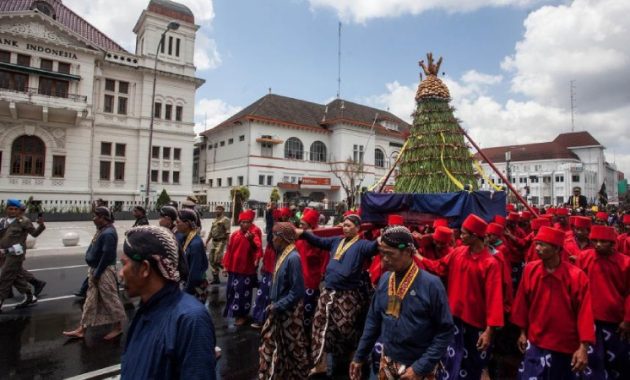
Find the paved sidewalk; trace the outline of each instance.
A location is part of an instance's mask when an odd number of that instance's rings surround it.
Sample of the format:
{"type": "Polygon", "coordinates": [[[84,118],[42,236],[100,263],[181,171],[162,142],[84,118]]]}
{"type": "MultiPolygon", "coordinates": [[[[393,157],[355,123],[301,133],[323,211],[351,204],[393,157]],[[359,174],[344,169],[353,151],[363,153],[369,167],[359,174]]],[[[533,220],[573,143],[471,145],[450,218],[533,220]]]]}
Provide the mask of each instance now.
{"type": "MultiPolygon", "coordinates": [[[[69,255],[83,253],[85,252],[95,232],[95,225],[90,221],[79,221],[77,222],[46,222],[46,229],[36,240],[35,247],[27,251],[28,257],[39,257],[49,255],[69,255]],[[79,236],[79,245],[72,247],[64,247],[62,241],[63,236],[69,232],[76,232],[79,236]]],[[[124,233],[131,228],[134,222],[133,220],[121,220],[114,223],[119,236],[119,248],[122,247],[124,233]]],[[[202,236],[204,240],[214,219],[202,219],[202,236]]],[[[254,223],[264,231],[264,218],[257,218],[254,223]]],[[[158,225],[157,219],[149,221],[151,225],[158,225]]],[[[238,229],[238,226],[233,226],[232,231],[238,229]]]]}

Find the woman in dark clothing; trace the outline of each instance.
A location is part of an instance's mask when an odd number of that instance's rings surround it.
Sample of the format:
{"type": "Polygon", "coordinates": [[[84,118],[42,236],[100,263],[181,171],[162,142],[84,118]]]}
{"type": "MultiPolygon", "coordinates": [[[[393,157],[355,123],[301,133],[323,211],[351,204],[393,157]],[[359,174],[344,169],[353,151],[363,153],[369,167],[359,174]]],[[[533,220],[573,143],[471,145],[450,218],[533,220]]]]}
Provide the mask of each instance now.
{"type": "Polygon", "coordinates": [[[184,291],[194,296],[201,302],[205,304],[207,297],[207,289],[208,283],[207,279],[208,261],[203,241],[198,233],[196,221],[197,217],[196,213],[192,210],[188,209],[183,209],[178,212],[179,217],[176,223],[177,232],[179,233],[178,242],[182,250],[188,270],[188,275],[184,285],[184,291]]]}

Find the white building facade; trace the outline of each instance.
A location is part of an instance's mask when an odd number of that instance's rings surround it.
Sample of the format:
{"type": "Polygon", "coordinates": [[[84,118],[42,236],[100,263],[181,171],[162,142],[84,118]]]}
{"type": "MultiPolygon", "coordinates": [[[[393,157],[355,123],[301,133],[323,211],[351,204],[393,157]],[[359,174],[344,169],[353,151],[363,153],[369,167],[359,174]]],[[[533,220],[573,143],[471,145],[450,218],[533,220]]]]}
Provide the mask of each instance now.
{"type": "MultiPolygon", "coordinates": [[[[389,112],[338,99],[323,105],[277,95],[268,94],[224,122],[202,133],[201,139],[195,149],[195,193],[207,196],[207,202],[225,203],[230,201],[230,189],[237,186],[247,186],[250,191],[250,199],[267,203],[274,188],[278,188],[283,201],[298,199],[307,199],[320,202],[339,202],[347,197],[343,184],[363,188],[369,188],[386,175],[402,147],[409,125],[389,112]],[[354,174],[345,175],[348,160],[362,164],[361,170],[357,166],[349,165],[354,174]]],[[[396,177],[392,174],[387,183],[391,185],[396,177]]]]}
{"type": "MultiPolygon", "coordinates": [[[[604,183],[605,185],[609,202],[618,202],[618,172],[615,165],[605,161],[605,148],[589,132],[572,132],[560,134],[551,142],[498,147],[482,149],[484,153],[511,182],[521,195],[534,205],[562,205],[567,203],[575,187],[579,187],[590,203],[596,204],[598,200],[598,193],[604,183]]],[[[483,159],[477,155],[487,176],[480,180],[480,188],[487,190],[493,189],[489,182],[502,186],[503,182],[483,159]]]]}
{"type": "Polygon", "coordinates": [[[36,1],[8,0],[0,3],[0,198],[14,197],[25,200],[30,197],[41,204],[44,210],[59,210],[86,209],[92,199],[102,198],[111,206],[124,210],[143,202],[147,170],[150,156],[151,200],[164,188],[174,200],[184,199],[192,190],[192,162],[194,99],[196,90],[204,81],[195,77],[194,44],[197,29],[192,12],[182,5],[166,0],[151,0],[139,18],[133,30],[137,37],[135,53],[128,52],[66,7],[58,0],[36,1]],[[152,106],[153,69],[160,37],[169,23],[175,21],[179,26],[178,30],[168,30],[158,53],[153,147],[149,147],[149,130],[152,106]]]}

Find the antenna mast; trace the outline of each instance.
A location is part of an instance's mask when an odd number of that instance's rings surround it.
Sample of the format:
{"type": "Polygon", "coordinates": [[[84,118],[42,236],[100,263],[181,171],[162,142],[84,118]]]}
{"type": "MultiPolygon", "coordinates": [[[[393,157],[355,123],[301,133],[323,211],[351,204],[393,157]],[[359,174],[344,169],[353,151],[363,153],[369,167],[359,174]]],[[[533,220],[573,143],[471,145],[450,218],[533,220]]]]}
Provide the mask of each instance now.
{"type": "Polygon", "coordinates": [[[571,80],[570,83],[570,92],[571,112],[571,132],[575,132],[575,121],[574,117],[575,109],[575,99],[576,101],[575,94],[575,80],[571,80]]]}
{"type": "Polygon", "coordinates": [[[338,81],[337,79],[338,85],[337,94],[337,98],[340,98],[341,80],[341,35],[342,25],[340,21],[338,24],[338,81]]]}

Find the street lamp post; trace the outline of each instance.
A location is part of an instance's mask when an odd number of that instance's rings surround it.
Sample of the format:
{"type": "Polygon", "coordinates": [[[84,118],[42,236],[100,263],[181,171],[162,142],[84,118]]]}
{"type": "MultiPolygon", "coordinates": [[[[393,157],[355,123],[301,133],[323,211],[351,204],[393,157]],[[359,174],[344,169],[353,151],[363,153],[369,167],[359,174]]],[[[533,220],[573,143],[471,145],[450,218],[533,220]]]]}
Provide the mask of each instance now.
{"type": "Polygon", "coordinates": [[[164,42],[166,33],[170,30],[177,30],[180,26],[180,24],[172,20],[167,26],[163,33],[162,33],[157,46],[155,57],[155,62],[153,72],[153,78],[150,119],[147,161],[147,168],[145,192],[145,200],[144,205],[148,212],[148,210],[150,195],[151,171],[152,151],[153,130],[154,124],[155,99],[156,93],[157,70],[158,58],[160,49],[164,42]]]}
{"type": "MultiPolygon", "coordinates": [[[[510,183],[511,181],[511,172],[510,167],[511,155],[511,151],[507,151],[505,152],[506,170],[506,178],[510,183]]],[[[509,199],[509,187],[506,183],[506,198],[508,203],[510,202],[509,199]]]]}

